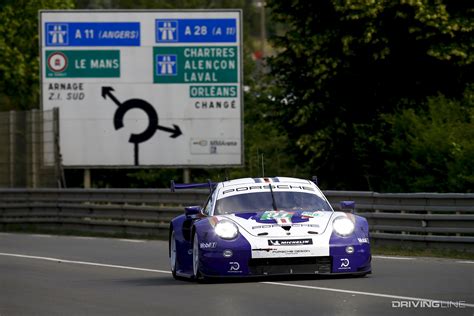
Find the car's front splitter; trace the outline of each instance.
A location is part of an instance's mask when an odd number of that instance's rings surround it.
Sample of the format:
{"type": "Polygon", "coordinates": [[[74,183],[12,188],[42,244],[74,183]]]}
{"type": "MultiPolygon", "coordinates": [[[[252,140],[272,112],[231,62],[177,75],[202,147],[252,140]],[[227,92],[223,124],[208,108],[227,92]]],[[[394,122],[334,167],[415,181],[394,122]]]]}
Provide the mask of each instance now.
{"type": "Polygon", "coordinates": [[[313,257],[289,257],[251,258],[250,251],[246,250],[238,249],[215,249],[211,251],[201,251],[201,275],[209,277],[237,277],[260,276],[287,275],[299,275],[332,274],[336,275],[343,274],[365,274],[371,272],[371,256],[365,247],[358,246],[356,251],[352,255],[346,254],[337,254],[339,251],[329,256],[313,257]],[[228,255],[232,252],[232,256],[228,255]]]}

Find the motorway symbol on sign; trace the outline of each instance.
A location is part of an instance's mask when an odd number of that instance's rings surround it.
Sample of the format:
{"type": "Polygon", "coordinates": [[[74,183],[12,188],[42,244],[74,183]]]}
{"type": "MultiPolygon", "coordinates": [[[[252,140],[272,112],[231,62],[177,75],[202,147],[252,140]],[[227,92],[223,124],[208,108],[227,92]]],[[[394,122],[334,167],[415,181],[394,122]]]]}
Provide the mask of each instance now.
{"type": "Polygon", "coordinates": [[[156,56],[157,60],[156,64],[157,64],[156,74],[157,76],[170,75],[174,76],[177,75],[177,56],[175,55],[158,55],[156,56]]]}
{"type": "Polygon", "coordinates": [[[171,21],[167,20],[163,21],[158,20],[156,21],[157,27],[157,42],[174,42],[178,40],[178,36],[177,34],[178,30],[177,21],[171,21]]]}
{"type": "Polygon", "coordinates": [[[149,103],[140,99],[131,99],[122,103],[112,94],[113,88],[104,86],[102,89],[102,96],[105,100],[108,96],[118,107],[114,115],[114,126],[115,130],[121,129],[124,125],[124,117],[127,112],[132,109],[140,109],[144,111],[148,117],[149,123],[147,128],[141,134],[130,134],[129,142],[134,144],[134,162],[135,166],[139,166],[139,149],[138,145],[143,142],[145,142],[154,136],[156,130],[161,130],[170,133],[170,137],[173,138],[179,137],[182,133],[180,127],[173,124],[173,128],[158,125],[158,115],[153,106],[149,103]]]}
{"type": "Polygon", "coordinates": [[[47,25],[47,45],[52,46],[67,46],[68,44],[68,24],[51,23],[47,25]]]}

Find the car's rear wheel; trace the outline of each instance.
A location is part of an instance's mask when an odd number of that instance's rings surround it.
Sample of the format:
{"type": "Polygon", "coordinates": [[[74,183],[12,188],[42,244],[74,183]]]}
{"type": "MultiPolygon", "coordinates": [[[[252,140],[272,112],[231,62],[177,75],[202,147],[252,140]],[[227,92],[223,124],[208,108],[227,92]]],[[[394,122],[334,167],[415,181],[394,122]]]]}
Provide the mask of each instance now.
{"type": "Polygon", "coordinates": [[[193,271],[194,279],[198,280],[201,278],[200,267],[200,260],[199,241],[197,233],[195,231],[193,239],[193,271]]]}
{"type": "Polygon", "coordinates": [[[169,240],[170,246],[170,264],[172,275],[176,280],[177,278],[176,274],[177,268],[177,249],[176,244],[175,233],[173,230],[170,235],[170,242],[169,240]]]}

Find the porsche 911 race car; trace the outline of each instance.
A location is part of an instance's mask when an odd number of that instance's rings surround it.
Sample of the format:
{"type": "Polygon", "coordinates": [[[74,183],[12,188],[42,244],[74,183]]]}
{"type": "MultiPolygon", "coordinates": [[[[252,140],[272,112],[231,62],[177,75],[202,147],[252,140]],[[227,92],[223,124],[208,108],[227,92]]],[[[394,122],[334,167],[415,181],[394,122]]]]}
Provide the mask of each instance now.
{"type": "MultiPolygon", "coordinates": [[[[216,183],[201,184],[210,187],[211,192],[207,201],[203,207],[197,206],[185,207],[185,213],[173,219],[170,224],[169,245],[169,254],[172,274],[176,278],[184,277],[194,279],[217,277],[238,277],[305,274],[352,274],[365,275],[371,272],[371,256],[368,225],[366,219],[348,212],[334,211],[329,202],[314,182],[295,178],[276,177],[274,178],[246,178],[216,183]]],[[[176,185],[172,182],[172,189],[198,187],[200,184],[186,184],[176,185]]],[[[352,206],[353,202],[344,201],[346,206],[352,206]]]]}

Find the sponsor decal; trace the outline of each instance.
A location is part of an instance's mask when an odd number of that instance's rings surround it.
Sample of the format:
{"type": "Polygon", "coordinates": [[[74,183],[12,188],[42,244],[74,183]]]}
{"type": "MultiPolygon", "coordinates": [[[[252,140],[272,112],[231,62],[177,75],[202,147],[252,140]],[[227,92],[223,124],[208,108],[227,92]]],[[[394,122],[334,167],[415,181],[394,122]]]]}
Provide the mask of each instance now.
{"type": "Polygon", "coordinates": [[[280,225],[261,225],[259,226],[252,226],[252,229],[263,229],[276,227],[280,227],[280,225]]]}
{"type": "Polygon", "coordinates": [[[287,250],[277,249],[279,250],[273,249],[275,250],[271,250],[272,255],[273,254],[290,255],[298,255],[310,253],[310,250],[298,250],[290,249],[292,250],[287,250]]]}
{"type": "Polygon", "coordinates": [[[217,242],[201,242],[200,244],[200,248],[203,249],[216,248],[217,244],[217,242]]]}
{"type": "Polygon", "coordinates": [[[359,243],[369,243],[369,238],[357,238],[359,243]]]}
{"type": "Polygon", "coordinates": [[[268,241],[268,245],[271,246],[292,246],[309,245],[313,244],[312,239],[308,238],[309,239],[294,239],[290,240],[286,239],[269,239],[268,241]]]}
{"type": "Polygon", "coordinates": [[[278,224],[289,224],[291,223],[291,219],[294,214],[294,212],[280,211],[267,211],[262,214],[260,220],[276,220],[278,224]]]}
{"type": "Polygon", "coordinates": [[[240,269],[240,264],[237,262],[229,262],[230,268],[228,272],[235,273],[241,273],[242,271],[240,269]]]}
{"type": "MultiPolygon", "coordinates": [[[[228,193],[237,192],[249,191],[256,190],[269,190],[269,185],[254,185],[252,186],[246,186],[235,188],[227,189],[222,191],[222,195],[224,195],[228,193]]],[[[284,190],[293,190],[291,189],[299,190],[310,191],[314,192],[315,190],[311,187],[300,185],[272,185],[272,189],[275,190],[281,189],[284,190]]]]}
{"type": "Polygon", "coordinates": [[[304,211],[301,215],[302,218],[307,217],[312,218],[317,217],[322,215],[322,212],[320,211],[308,212],[310,211],[304,211]]]}
{"type": "Polygon", "coordinates": [[[351,269],[350,266],[350,262],[348,258],[342,258],[340,259],[341,263],[339,269],[344,270],[351,269]]]}
{"type": "Polygon", "coordinates": [[[308,224],[302,223],[304,224],[293,224],[292,227],[307,227],[318,228],[321,226],[318,224],[308,224]]]}
{"type": "MultiPolygon", "coordinates": [[[[295,227],[307,227],[318,228],[321,226],[318,224],[313,224],[299,223],[295,223],[290,226],[295,227]]],[[[250,228],[255,229],[267,229],[277,227],[281,227],[281,225],[275,224],[271,224],[269,225],[265,225],[253,226],[250,228]]]]}

